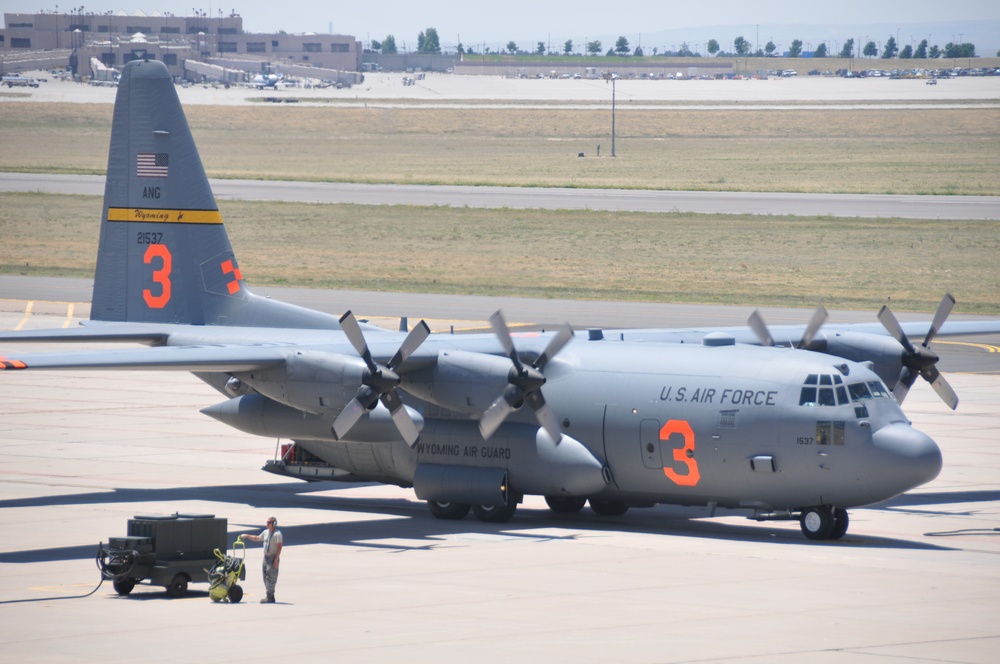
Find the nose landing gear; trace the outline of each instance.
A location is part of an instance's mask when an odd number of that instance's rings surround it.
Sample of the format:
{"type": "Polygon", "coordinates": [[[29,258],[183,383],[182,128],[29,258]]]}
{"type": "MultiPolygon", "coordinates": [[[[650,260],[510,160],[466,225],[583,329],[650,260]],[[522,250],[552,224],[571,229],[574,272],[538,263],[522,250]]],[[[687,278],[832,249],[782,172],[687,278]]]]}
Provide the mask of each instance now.
{"type": "Polygon", "coordinates": [[[849,519],[847,510],[826,505],[822,505],[803,509],[800,516],[800,526],[803,533],[807,538],[815,540],[840,539],[845,535],[849,524],[849,519]]]}

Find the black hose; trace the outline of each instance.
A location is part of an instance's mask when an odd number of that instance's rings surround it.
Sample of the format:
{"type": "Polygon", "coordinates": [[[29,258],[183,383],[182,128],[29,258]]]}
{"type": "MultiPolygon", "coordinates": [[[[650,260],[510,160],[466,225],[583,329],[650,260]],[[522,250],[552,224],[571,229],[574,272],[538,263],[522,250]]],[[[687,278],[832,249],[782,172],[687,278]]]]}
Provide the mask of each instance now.
{"type": "Polygon", "coordinates": [[[95,588],[86,594],[73,596],[64,596],[40,598],[0,601],[0,605],[9,604],[35,602],[59,600],[75,599],[86,598],[96,593],[103,583],[104,578],[103,576],[95,588]]]}

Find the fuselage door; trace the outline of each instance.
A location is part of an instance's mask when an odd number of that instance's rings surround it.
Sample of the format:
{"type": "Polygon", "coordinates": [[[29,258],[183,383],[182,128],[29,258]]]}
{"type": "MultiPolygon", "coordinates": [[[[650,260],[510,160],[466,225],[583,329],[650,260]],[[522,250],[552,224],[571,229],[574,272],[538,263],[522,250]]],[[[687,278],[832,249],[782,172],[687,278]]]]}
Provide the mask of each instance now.
{"type": "Polygon", "coordinates": [[[659,435],[661,424],[658,420],[652,419],[643,419],[640,424],[640,451],[645,467],[651,469],[660,470],[663,466],[661,459],[660,449],[660,440],[659,435]]]}

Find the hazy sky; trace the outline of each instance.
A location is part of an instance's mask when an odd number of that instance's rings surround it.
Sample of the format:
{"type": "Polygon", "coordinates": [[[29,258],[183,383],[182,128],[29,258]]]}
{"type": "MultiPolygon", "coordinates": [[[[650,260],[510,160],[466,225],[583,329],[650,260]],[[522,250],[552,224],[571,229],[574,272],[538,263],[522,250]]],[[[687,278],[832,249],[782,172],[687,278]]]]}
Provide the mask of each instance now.
{"type": "MultiPolygon", "coordinates": [[[[556,2],[544,0],[500,0],[496,2],[472,2],[429,0],[354,0],[347,2],[316,0],[277,2],[273,0],[182,0],[154,0],[106,2],[81,0],[85,11],[102,12],[121,9],[131,13],[137,9],[189,15],[196,9],[216,15],[234,10],[243,16],[245,31],[330,32],[354,35],[363,42],[393,34],[399,47],[415,48],[418,33],[428,27],[436,28],[443,46],[453,47],[460,40],[466,45],[504,46],[511,39],[530,51],[536,41],[549,41],[558,51],[568,38],[579,45],[586,39],[608,39],[625,34],[632,44],[649,42],[658,33],[709,27],[716,31],[692,31],[692,40],[702,40],[712,33],[724,46],[741,33],[753,42],[757,30],[762,43],[767,38],[786,43],[793,38],[810,38],[804,34],[785,34],[781,26],[794,26],[800,33],[803,26],[815,26],[817,38],[837,31],[838,26],[899,26],[940,22],[948,26],[934,42],[950,42],[957,23],[967,22],[970,35],[977,24],[1000,20],[1000,0],[841,0],[837,2],[815,3],[799,0],[709,0],[702,2],[659,0],[629,0],[623,3],[606,0],[579,0],[556,2]]],[[[1,0],[0,7],[4,12],[71,11],[77,4],[48,4],[34,0],[1,0]]],[[[992,56],[984,50],[990,44],[982,44],[979,53],[992,56]]]]}

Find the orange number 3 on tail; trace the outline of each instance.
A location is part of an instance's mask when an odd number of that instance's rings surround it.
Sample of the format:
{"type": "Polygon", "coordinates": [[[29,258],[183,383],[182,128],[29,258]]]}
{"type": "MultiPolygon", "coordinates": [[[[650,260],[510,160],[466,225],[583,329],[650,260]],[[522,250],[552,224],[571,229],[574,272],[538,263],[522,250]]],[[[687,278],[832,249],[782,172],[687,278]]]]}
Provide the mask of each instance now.
{"type": "Polygon", "coordinates": [[[152,274],[152,282],[160,284],[160,293],[154,296],[150,289],[143,289],[143,298],[147,306],[154,309],[161,309],[165,307],[171,298],[171,285],[170,276],[172,268],[172,255],[165,244],[150,244],[144,255],[144,264],[150,264],[154,258],[159,258],[162,262],[160,269],[154,270],[152,274]]]}

